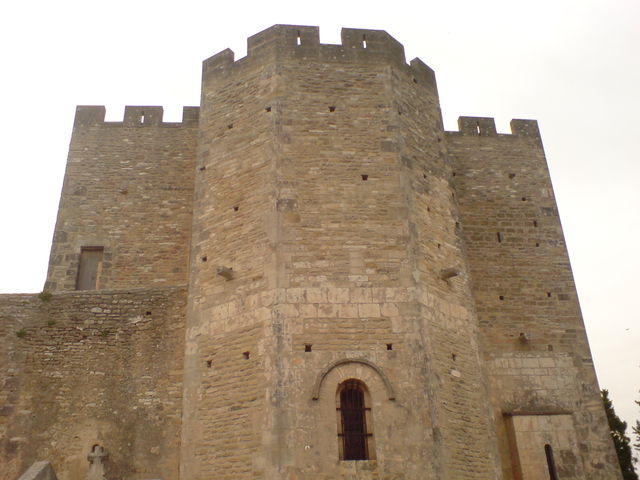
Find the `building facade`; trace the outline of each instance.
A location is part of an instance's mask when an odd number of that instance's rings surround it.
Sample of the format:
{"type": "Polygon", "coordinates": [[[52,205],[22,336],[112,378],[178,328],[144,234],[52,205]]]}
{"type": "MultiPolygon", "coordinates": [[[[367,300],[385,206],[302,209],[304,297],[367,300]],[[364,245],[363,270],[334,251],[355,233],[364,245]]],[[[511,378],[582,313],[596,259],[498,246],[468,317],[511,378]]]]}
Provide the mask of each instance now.
{"type": "Polygon", "coordinates": [[[201,107],[185,107],[182,123],[163,123],[161,107],[126,107],[123,122],[104,122],[105,108],[78,106],[45,288],[41,295],[0,295],[1,478],[15,479],[36,460],[50,460],[60,480],[81,480],[99,462],[107,479],[468,480],[621,479],[600,397],[537,123],[532,120],[512,120],[512,134],[497,134],[493,118],[460,117],[458,132],[444,131],[434,72],[417,58],[406,64],[402,45],[384,31],[343,29],[341,45],[320,45],[318,27],[277,25],[249,38],[247,56],[236,61],[228,49],[203,62],[201,107]]]}

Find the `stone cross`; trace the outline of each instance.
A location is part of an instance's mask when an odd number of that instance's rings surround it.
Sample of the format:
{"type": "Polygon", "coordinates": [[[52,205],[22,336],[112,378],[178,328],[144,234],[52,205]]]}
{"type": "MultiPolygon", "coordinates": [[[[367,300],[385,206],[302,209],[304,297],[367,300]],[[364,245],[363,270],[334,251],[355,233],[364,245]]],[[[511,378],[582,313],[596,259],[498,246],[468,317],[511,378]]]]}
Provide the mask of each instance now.
{"type": "Polygon", "coordinates": [[[87,458],[90,463],[89,470],[86,477],[86,480],[106,480],[105,476],[104,465],[103,461],[107,460],[108,454],[101,445],[94,445],[91,452],[88,454],[87,458]]]}

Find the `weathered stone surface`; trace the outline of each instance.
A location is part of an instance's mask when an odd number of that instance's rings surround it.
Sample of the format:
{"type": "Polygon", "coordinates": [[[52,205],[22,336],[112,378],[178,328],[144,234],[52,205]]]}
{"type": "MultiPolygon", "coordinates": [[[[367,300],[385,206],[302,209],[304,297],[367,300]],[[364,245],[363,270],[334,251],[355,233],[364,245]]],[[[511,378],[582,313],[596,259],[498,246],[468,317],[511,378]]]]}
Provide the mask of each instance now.
{"type": "Polygon", "coordinates": [[[18,480],[57,480],[56,475],[49,461],[38,461],[33,464],[25,473],[20,476],[18,480]]]}
{"type": "Polygon", "coordinates": [[[161,107],[127,107],[123,122],[104,122],[104,107],[78,107],[47,281],[51,294],[0,296],[0,433],[2,437],[0,476],[13,479],[41,454],[52,461],[61,480],[82,480],[88,475],[111,478],[321,480],[536,479],[546,471],[545,445],[554,446],[560,478],[615,480],[619,476],[594,373],[536,122],[514,119],[511,135],[497,134],[492,118],[460,118],[460,132],[443,132],[434,73],[419,60],[405,61],[403,47],[384,31],[343,29],[341,45],[320,45],[318,28],[277,25],[248,39],[248,56],[237,61],[228,49],[204,61],[201,108],[187,108],[182,124],[163,124],[161,107]],[[354,378],[366,385],[368,460],[342,461],[339,384],[354,378]],[[81,247],[104,247],[95,292],[74,292],[81,247]],[[99,446],[109,452],[108,460],[90,468],[87,456],[99,446]]]}

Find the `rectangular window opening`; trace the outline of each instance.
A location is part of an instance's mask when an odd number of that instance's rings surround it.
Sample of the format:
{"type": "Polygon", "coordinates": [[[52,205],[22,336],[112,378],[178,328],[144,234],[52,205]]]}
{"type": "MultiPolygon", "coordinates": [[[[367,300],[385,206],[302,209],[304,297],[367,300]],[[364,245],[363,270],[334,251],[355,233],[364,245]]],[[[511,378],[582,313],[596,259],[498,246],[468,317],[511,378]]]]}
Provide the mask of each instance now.
{"type": "Polygon", "coordinates": [[[310,344],[305,344],[304,349],[305,352],[311,352],[312,350],[312,345],[310,344]]]}
{"type": "Polygon", "coordinates": [[[81,247],[78,271],[76,283],[76,290],[97,290],[100,285],[100,277],[102,272],[103,262],[104,247],[98,246],[92,246],[88,247],[81,247]]]}
{"type": "Polygon", "coordinates": [[[299,47],[301,44],[301,35],[299,30],[297,33],[296,45],[297,44],[299,47]]]}
{"type": "Polygon", "coordinates": [[[362,44],[363,48],[365,49],[367,48],[367,44],[366,35],[363,35],[362,44]]]}

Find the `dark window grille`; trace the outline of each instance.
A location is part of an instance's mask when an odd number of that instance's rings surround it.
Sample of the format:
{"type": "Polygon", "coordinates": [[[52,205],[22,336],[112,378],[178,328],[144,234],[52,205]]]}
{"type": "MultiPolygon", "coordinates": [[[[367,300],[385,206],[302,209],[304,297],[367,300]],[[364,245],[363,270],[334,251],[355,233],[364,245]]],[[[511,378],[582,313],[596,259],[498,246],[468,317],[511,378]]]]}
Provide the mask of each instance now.
{"type": "Polygon", "coordinates": [[[559,480],[555,463],[553,451],[551,445],[545,443],[545,453],[546,457],[550,480],[559,480]]]}
{"type": "Polygon", "coordinates": [[[365,460],[369,459],[368,445],[368,437],[372,436],[367,431],[367,426],[366,417],[368,408],[365,405],[365,399],[364,390],[361,382],[354,380],[349,380],[344,383],[340,392],[340,414],[342,425],[340,436],[343,444],[343,460],[365,460]]]}

